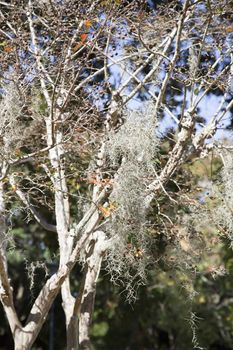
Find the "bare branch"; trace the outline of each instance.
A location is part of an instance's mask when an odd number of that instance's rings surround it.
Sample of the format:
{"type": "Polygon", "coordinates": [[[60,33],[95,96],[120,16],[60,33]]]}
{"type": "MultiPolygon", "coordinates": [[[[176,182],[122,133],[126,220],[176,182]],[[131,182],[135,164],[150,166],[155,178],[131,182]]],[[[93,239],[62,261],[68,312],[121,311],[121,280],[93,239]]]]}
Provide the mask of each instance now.
{"type": "Polygon", "coordinates": [[[28,19],[32,42],[35,55],[40,82],[42,90],[48,106],[51,107],[51,100],[50,95],[47,88],[46,83],[44,79],[41,74],[42,72],[46,74],[47,78],[51,79],[45,70],[41,61],[41,55],[40,51],[38,47],[36,35],[33,23],[32,14],[33,9],[31,0],[29,0],[28,3],[28,8],[27,17],[28,19]]]}
{"type": "Polygon", "coordinates": [[[165,92],[170,78],[174,68],[177,60],[179,56],[181,41],[181,35],[183,27],[184,22],[188,19],[188,16],[186,16],[189,4],[189,0],[185,0],[181,17],[178,22],[177,30],[176,35],[175,52],[169,66],[167,74],[166,74],[161,87],[160,90],[156,103],[155,108],[155,116],[157,115],[160,105],[164,97],[165,92]]]}
{"type": "Polygon", "coordinates": [[[56,226],[48,223],[46,221],[38,211],[30,202],[30,201],[25,194],[19,187],[16,181],[15,180],[14,175],[10,175],[9,177],[9,181],[13,188],[15,188],[15,191],[18,196],[25,206],[28,208],[35,219],[45,230],[53,232],[57,232],[56,226]]]}

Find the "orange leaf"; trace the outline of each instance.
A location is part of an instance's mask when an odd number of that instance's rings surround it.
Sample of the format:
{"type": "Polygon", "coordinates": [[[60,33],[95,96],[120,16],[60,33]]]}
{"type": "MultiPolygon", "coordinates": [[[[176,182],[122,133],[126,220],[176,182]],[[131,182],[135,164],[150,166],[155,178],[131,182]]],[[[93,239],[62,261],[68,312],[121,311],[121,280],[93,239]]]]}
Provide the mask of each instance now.
{"type": "Polygon", "coordinates": [[[75,45],[72,49],[74,53],[75,52],[79,50],[79,49],[82,45],[82,43],[80,42],[76,44],[75,45]]]}
{"type": "Polygon", "coordinates": [[[111,214],[108,208],[106,208],[102,206],[100,207],[99,208],[99,209],[105,218],[109,217],[111,214]]]}
{"type": "Polygon", "coordinates": [[[90,184],[97,184],[96,175],[94,174],[90,174],[87,179],[87,182],[90,184]]]}
{"type": "Polygon", "coordinates": [[[138,14],[139,19],[142,19],[144,17],[145,13],[142,11],[141,10],[138,14]]]}
{"type": "Polygon", "coordinates": [[[88,36],[88,34],[86,33],[84,33],[80,35],[81,42],[85,42],[88,36]]]}
{"type": "Polygon", "coordinates": [[[110,217],[112,213],[116,208],[111,202],[108,207],[106,207],[100,206],[99,209],[101,213],[102,213],[105,218],[110,217]]]}
{"type": "Polygon", "coordinates": [[[13,48],[9,46],[5,46],[7,47],[4,47],[4,52],[9,53],[11,53],[13,50],[13,48]]]}
{"type": "Polygon", "coordinates": [[[113,179],[109,178],[106,178],[101,181],[101,182],[103,186],[110,185],[112,186],[113,184],[113,179]]]}
{"type": "Polygon", "coordinates": [[[88,19],[84,21],[84,25],[88,28],[90,28],[92,24],[91,20],[88,19]]]}

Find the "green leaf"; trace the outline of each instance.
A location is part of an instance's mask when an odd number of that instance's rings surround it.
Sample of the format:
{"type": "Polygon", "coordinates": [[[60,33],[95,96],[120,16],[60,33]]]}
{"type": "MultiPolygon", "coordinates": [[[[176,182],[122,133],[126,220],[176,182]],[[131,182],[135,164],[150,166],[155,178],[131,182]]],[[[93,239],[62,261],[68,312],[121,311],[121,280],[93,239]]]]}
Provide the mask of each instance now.
{"type": "Polygon", "coordinates": [[[104,322],[96,323],[94,324],[92,330],[92,335],[95,337],[104,337],[107,333],[109,329],[109,327],[108,323],[103,321],[104,322]]]}

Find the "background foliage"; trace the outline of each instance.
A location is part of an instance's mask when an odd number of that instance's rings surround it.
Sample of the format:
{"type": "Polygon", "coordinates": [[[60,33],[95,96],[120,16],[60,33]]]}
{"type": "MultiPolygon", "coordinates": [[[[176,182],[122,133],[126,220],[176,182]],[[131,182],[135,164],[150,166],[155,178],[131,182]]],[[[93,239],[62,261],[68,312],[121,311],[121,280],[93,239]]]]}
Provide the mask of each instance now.
{"type": "MultiPolygon", "coordinates": [[[[117,232],[119,239],[114,249],[106,257],[98,285],[92,332],[93,349],[164,350],[203,348],[211,350],[233,349],[233,282],[231,277],[233,265],[232,240],[232,158],[229,152],[222,158],[215,152],[202,159],[192,156],[166,185],[166,191],[160,193],[153,202],[148,217],[144,211],[142,193],[150,183],[155,171],[160,170],[168,159],[178,133],[172,122],[162,131],[158,128],[158,135],[154,133],[155,122],[150,118],[153,108],[148,101],[151,95],[141,87],[136,96],[137,103],[143,105],[142,111],[129,112],[130,108],[125,112],[125,123],[117,134],[111,133],[107,144],[107,168],[103,181],[111,183],[114,172],[119,167],[115,190],[111,195],[107,206],[100,208],[102,219],[106,221],[111,237],[117,232]],[[147,118],[141,118],[146,109],[147,118]],[[107,221],[113,212],[112,220],[107,221]]],[[[72,217],[85,213],[85,201],[90,200],[90,190],[97,179],[92,175],[93,157],[102,137],[103,116],[114,91],[118,86],[118,73],[110,70],[108,80],[103,72],[90,81],[85,88],[70,101],[69,110],[71,117],[63,129],[65,137],[65,157],[72,217]],[[113,79],[112,90],[107,86],[113,79]],[[78,201],[78,215],[75,209],[78,201]],[[83,116],[77,120],[77,114],[83,116]]],[[[16,305],[23,322],[45,278],[56,270],[58,261],[58,243],[55,235],[41,228],[19,201],[16,195],[17,188],[9,184],[6,178],[9,247],[8,251],[9,267],[16,305]]],[[[33,152],[40,143],[44,146],[44,140],[39,139],[44,127],[40,117],[49,111],[33,71],[27,71],[28,66],[22,66],[31,79],[36,79],[33,88],[27,87],[26,91],[31,100],[29,106],[18,103],[20,99],[13,85],[5,86],[5,97],[1,101],[1,135],[3,139],[9,137],[10,143],[4,142],[4,153],[10,157],[22,156],[28,152],[33,152]],[[31,120],[24,119],[25,110],[33,115],[31,120]],[[6,112],[11,116],[11,123],[4,119],[6,112]],[[10,99],[6,97],[10,88],[10,99]]],[[[146,2],[116,1],[100,1],[100,12],[114,11],[113,17],[119,13],[127,17],[133,7],[134,17],[142,17],[140,28],[145,46],[153,45],[167,32],[182,8],[182,1],[173,2],[174,14],[166,23],[163,17],[168,1],[150,1],[146,2]],[[164,5],[154,26],[150,26],[151,14],[160,4],[164,5]]],[[[18,185],[25,190],[30,190],[31,202],[36,203],[44,217],[54,224],[52,195],[54,190],[41,168],[41,163],[46,163],[46,157],[40,155],[35,163],[20,167],[17,163],[14,169],[18,185]],[[35,172],[38,176],[31,181],[35,172]]],[[[94,38],[100,27],[93,14],[85,22],[80,36],[72,49],[72,54],[78,57],[83,66],[78,73],[77,86],[96,69],[104,66],[104,57],[86,49],[87,40],[97,40],[100,49],[105,45],[108,33],[103,26],[98,37],[94,38]]],[[[60,297],[57,297],[33,349],[65,349],[65,329],[60,297]]],[[[182,81],[190,85],[190,71],[195,62],[191,62],[184,42],[183,55],[177,62],[177,68],[169,83],[164,99],[169,108],[181,118],[182,103],[181,98],[187,91],[182,88],[182,81]]],[[[232,7],[232,1],[226,1],[222,6],[217,1],[213,9],[216,15],[211,34],[218,43],[219,32],[225,31],[228,40],[233,31],[229,13],[232,7]]],[[[137,52],[141,44],[128,32],[124,32],[127,24],[123,23],[121,27],[113,28],[116,40],[110,49],[114,58],[120,53],[137,52]]],[[[54,74],[62,59],[64,33],[51,31],[48,39],[53,43],[49,48],[55,57],[54,74]]],[[[201,64],[199,78],[205,76],[207,67],[228,44],[221,42],[219,47],[208,49],[199,57],[201,64]]],[[[13,349],[10,332],[3,311],[0,315],[0,349],[13,349]]],[[[56,19],[50,17],[52,30],[62,23],[70,36],[70,24],[76,21],[75,14],[68,18],[72,22],[66,23],[62,10],[56,19]]],[[[10,62],[13,48],[5,41],[0,44],[4,70],[10,69],[5,63],[10,62]]],[[[79,265],[72,273],[72,292],[77,294],[84,271],[79,265]]],[[[208,93],[207,100],[223,95],[223,89],[230,82],[222,81],[208,93]]],[[[206,122],[204,107],[198,114],[196,128],[206,122]]],[[[40,23],[35,29],[41,34],[41,49],[47,43],[40,23]]],[[[136,68],[144,56],[138,54],[140,59],[130,59],[128,65],[136,68]]],[[[153,60],[141,71],[142,78],[148,73],[153,65],[153,60]]],[[[20,58],[30,60],[30,53],[26,45],[20,58]]],[[[151,81],[147,84],[158,86],[164,78],[161,72],[156,81],[151,81]]],[[[163,112],[158,112],[158,120],[163,127],[166,117],[163,112]]],[[[25,33],[15,45],[24,45],[29,34],[25,33]]],[[[42,2],[35,9],[37,16],[44,6],[42,2]]],[[[195,30],[200,29],[201,22],[197,21],[193,33],[195,38],[195,30]]],[[[226,129],[231,130],[232,122],[230,117],[226,129]]],[[[50,56],[44,63],[48,67],[52,60],[50,56]]],[[[206,83],[212,83],[213,76],[209,76],[206,83]]],[[[20,22],[23,28],[25,19],[22,15],[20,22]]],[[[128,93],[135,87],[135,81],[130,87],[128,93]]],[[[227,64],[227,58],[222,64],[221,69],[227,64]]],[[[208,16],[208,7],[204,14],[208,16]]]]}

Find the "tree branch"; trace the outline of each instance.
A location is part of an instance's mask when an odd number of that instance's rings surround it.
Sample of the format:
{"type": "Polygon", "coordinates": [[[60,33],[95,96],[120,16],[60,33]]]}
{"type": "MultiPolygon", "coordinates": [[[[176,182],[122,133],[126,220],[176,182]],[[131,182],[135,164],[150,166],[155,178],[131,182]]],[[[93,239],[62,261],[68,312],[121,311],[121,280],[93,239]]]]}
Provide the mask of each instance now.
{"type": "Polygon", "coordinates": [[[53,232],[57,232],[56,225],[49,224],[36,209],[30,202],[30,201],[25,194],[18,186],[18,185],[15,180],[13,175],[10,175],[9,177],[9,181],[12,187],[15,188],[15,191],[19,198],[30,211],[35,219],[45,230],[53,232]]]}
{"type": "Polygon", "coordinates": [[[7,241],[6,232],[5,216],[4,195],[3,184],[4,183],[0,182],[0,298],[8,320],[11,330],[13,335],[16,329],[22,327],[17,315],[14,305],[12,291],[8,274],[7,270],[7,266],[6,253],[5,255],[7,241]]]}

